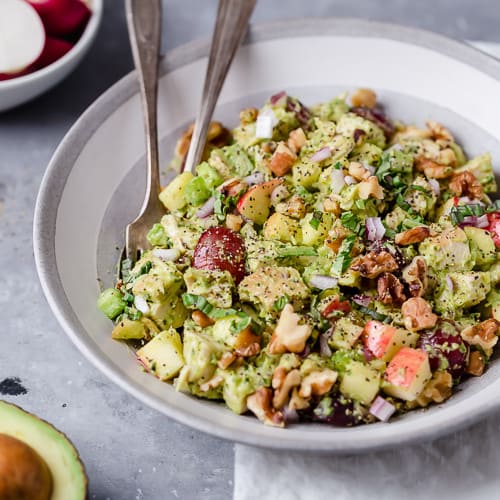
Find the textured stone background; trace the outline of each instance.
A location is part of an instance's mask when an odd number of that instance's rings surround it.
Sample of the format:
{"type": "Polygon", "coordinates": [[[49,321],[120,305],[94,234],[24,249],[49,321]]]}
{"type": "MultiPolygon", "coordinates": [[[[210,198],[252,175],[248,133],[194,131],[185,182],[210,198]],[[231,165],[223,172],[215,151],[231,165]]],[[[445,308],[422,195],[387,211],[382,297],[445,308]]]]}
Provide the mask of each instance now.
{"type": "MultiPolygon", "coordinates": [[[[90,499],[137,500],[143,499],[192,498],[214,499],[229,498],[232,490],[233,448],[231,444],[211,438],[174,422],[143,406],[108,381],[87,362],[65,336],[51,313],[41,292],[33,262],[32,239],[32,220],[36,195],[43,172],[55,148],[73,122],[97,96],[130,70],[131,66],[122,2],[115,0],[105,0],[105,14],[97,42],[79,68],[63,83],[35,101],[0,116],[0,310],[2,315],[0,371],[0,397],[18,404],[52,422],[69,435],[80,451],[90,477],[90,499]],[[16,392],[4,379],[17,376],[27,392],[16,396],[5,392],[16,392]]],[[[500,10],[498,0],[308,0],[261,0],[254,15],[254,22],[291,17],[318,16],[339,16],[360,17],[407,24],[440,32],[454,37],[500,42],[500,10]]],[[[165,2],[164,49],[169,49],[196,38],[209,36],[217,3],[213,0],[169,0],[165,2]]]]}

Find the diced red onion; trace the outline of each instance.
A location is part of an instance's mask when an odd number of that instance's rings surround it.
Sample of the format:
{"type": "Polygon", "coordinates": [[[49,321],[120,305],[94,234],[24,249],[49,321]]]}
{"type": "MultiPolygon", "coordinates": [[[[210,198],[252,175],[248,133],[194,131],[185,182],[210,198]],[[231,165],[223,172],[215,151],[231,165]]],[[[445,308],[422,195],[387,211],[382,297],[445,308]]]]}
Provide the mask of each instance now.
{"type": "Polygon", "coordinates": [[[352,185],[357,183],[356,179],[353,178],[355,177],[349,176],[345,176],[345,183],[348,185],[352,185]]]}
{"type": "Polygon", "coordinates": [[[270,104],[273,105],[284,104],[286,96],[287,95],[285,91],[282,91],[275,94],[270,97],[270,104]],[[282,101],[284,102],[279,102],[282,101]]]}
{"type": "Polygon", "coordinates": [[[334,288],[338,285],[338,279],[330,276],[324,275],[315,274],[311,276],[309,281],[310,285],[316,288],[323,290],[334,288]]]}
{"type": "Polygon", "coordinates": [[[172,249],[156,248],[152,250],[152,255],[164,261],[175,261],[180,257],[180,253],[178,249],[172,249]]]}
{"type": "Polygon", "coordinates": [[[370,296],[358,294],[352,297],[353,302],[361,306],[366,307],[369,305],[372,300],[370,296]]]}
{"type": "Polygon", "coordinates": [[[440,194],[440,187],[439,182],[435,179],[429,179],[428,182],[432,190],[436,196],[439,196],[440,194]]]}
{"type": "Polygon", "coordinates": [[[299,416],[297,410],[289,408],[288,404],[283,408],[282,412],[284,419],[286,423],[297,423],[299,420],[299,416]]]}
{"type": "Polygon", "coordinates": [[[369,171],[370,175],[374,175],[376,171],[376,169],[374,166],[367,164],[369,163],[365,163],[367,162],[363,163],[364,168],[369,171]]]}
{"type": "Polygon", "coordinates": [[[322,148],[317,151],[311,156],[310,161],[314,162],[318,162],[322,161],[331,157],[332,153],[331,149],[329,147],[326,147],[322,148]]]}
{"type": "Polygon", "coordinates": [[[328,344],[328,338],[322,333],[320,334],[319,335],[319,351],[320,355],[325,357],[329,357],[332,355],[332,351],[329,345],[328,344]]]}
{"type": "Polygon", "coordinates": [[[378,396],[373,402],[368,412],[383,422],[387,422],[394,413],[395,413],[396,409],[394,405],[393,405],[383,398],[378,396]]]}
{"type": "Polygon", "coordinates": [[[279,185],[275,187],[271,193],[270,198],[272,204],[275,205],[280,202],[287,198],[290,194],[286,186],[282,184],[279,184],[279,185]]]}
{"type": "Polygon", "coordinates": [[[402,151],[403,148],[401,144],[397,143],[393,145],[390,149],[392,149],[398,151],[402,151]]]}
{"type": "Polygon", "coordinates": [[[460,227],[469,226],[473,226],[479,228],[483,228],[483,229],[489,226],[488,216],[485,214],[481,216],[466,216],[460,224],[460,227]]]}
{"type": "Polygon", "coordinates": [[[454,288],[454,284],[450,276],[448,274],[445,279],[446,283],[447,286],[450,292],[453,292],[454,288]]]}
{"type": "Polygon", "coordinates": [[[264,182],[264,175],[260,172],[257,171],[246,177],[242,179],[246,184],[251,185],[259,184],[264,182]]]}
{"type": "Polygon", "coordinates": [[[207,217],[213,214],[214,210],[215,198],[212,196],[200,207],[196,213],[197,217],[202,219],[207,217]]]}
{"type": "Polygon", "coordinates": [[[145,298],[139,295],[136,295],[134,299],[134,306],[135,306],[137,310],[145,314],[149,312],[149,306],[145,298]]]}
{"type": "Polygon", "coordinates": [[[367,236],[367,240],[372,241],[381,240],[385,234],[386,230],[380,218],[381,217],[367,217],[365,221],[367,236]]]}

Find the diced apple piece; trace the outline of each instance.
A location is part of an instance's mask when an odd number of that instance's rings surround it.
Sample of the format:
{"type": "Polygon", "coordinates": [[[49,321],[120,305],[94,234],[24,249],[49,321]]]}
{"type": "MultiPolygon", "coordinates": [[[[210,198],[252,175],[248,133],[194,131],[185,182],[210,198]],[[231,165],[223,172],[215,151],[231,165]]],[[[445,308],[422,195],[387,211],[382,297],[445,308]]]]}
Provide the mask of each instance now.
{"type": "Polygon", "coordinates": [[[29,4],[22,0],[0,0],[0,74],[3,74],[2,79],[6,79],[11,75],[15,75],[24,74],[25,70],[38,59],[45,45],[45,30],[41,20],[37,13],[29,4]]]}
{"type": "Polygon", "coordinates": [[[276,212],[267,219],[264,226],[263,231],[265,239],[272,240],[278,240],[284,242],[289,242],[293,241],[299,228],[297,220],[280,213],[276,212]]]}
{"type": "Polygon", "coordinates": [[[340,391],[347,397],[358,401],[366,405],[370,404],[376,396],[379,391],[380,385],[380,373],[372,368],[358,361],[350,361],[347,366],[340,385],[340,391]]]}
{"type": "Polygon", "coordinates": [[[417,332],[412,332],[385,324],[375,320],[367,322],[364,329],[363,340],[365,347],[371,351],[375,357],[384,361],[390,361],[397,352],[403,347],[414,347],[418,340],[419,336],[417,332]]]}
{"type": "MultiPolygon", "coordinates": [[[[348,317],[341,317],[335,322],[332,336],[329,342],[335,349],[350,349],[356,342],[362,333],[363,329],[362,327],[355,324],[348,317]]],[[[338,303],[338,296],[337,301],[338,303]]]]}
{"type": "Polygon", "coordinates": [[[171,329],[163,331],[158,334],[150,341],[136,352],[139,361],[150,371],[162,380],[167,380],[172,378],[177,375],[185,363],[184,359],[182,342],[179,334],[175,329],[171,329]]]}
{"type": "Polygon", "coordinates": [[[261,225],[267,220],[269,216],[271,203],[270,196],[275,187],[283,182],[283,180],[278,178],[263,183],[252,186],[240,199],[237,204],[237,209],[239,213],[247,219],[261,225]]]}
{"type": "Polygon", "coordinates": [[[301,221],[301,244],[311,246],[320,244],[327,236],[333,222],[332,217],[329,213],[324,213],[321,215],[321,219],[317,225],[313,226],[312,224],[313,214],[309,212],[301,221]]]}
{"type": "Polygon", "coordinates": [[[384,374],[384,379],[386,383],[383,389],[388,395],[408,401],[412,401],[416,399],[432,376],[429,363],[428,354],[422,350],[406,347],[402,347],[393,358],[387,367],[384,374]]]}
{"type": "Polygon", "coordinates": [[[160,193],[159,198],[162,203],[169,211],[181,210],[187,203],[184,196],[184,191],[186,186],[194,177],[192,173],[188,172],[184,172],[173,179],[160,193]]]}
{"type": "Polygon", "coordinates": [[[50,35],[63,36],[68,35],[82,28],[90,17],[91,12],[85,2],[81,0],[27,0],[38,13],[47,31],[50,35]]]}

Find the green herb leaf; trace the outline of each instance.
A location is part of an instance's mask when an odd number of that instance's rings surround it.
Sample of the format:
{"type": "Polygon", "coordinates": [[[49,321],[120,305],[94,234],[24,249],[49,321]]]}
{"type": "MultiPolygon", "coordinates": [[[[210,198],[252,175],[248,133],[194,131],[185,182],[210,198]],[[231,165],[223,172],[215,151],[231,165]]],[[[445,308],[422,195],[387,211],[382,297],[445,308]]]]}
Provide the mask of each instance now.
{"type": "Polygon", "coordinates": [[[284,247],[278,250],[278,257],[282,258],[286,257],[307,256],[317,256],[317,251],[313,247],[303,246],[290,246],[288,247],[284,247]]]}
{"type": "Polygon", "coordinates": [[[289,301],[289,297],[285,294],[277,299],[274,303],[273,306],[273,310],[278,312],[282,311],[285,306],[289,301]]]}
{"type": "Polygon", "coordinates": [[[360,218],[355,214],[351,211],[347,211],[342,213],[341,218],[341,222],[343,226],[357,234],[361,236],[365,233],[365,228],[362,224],[360,218]]]}
{"type": "Polygon", "coordinates": [[[354,305],[354,307],[360,311],[360,312],[369,316],[378,321],[384,322],[391,318],[390,317],[386,315],[379,313],[378,312],[374,310],[364,306],[354,305]]]}
{"type": "Polygon", "coordinates": [[[238,312],[238,319],[233,320],[231,323],[230,328],[230,332],[234,334],[236,334],[240,332],[246,328],[250,325],[252,321],[250,317],[241,311],[239,314],[238,312]]]}
{"type": "Polygon", "coordinates": [[[309,222],[310,225],[316,230],[317,230],[321,222],[322,218],[322,212],[318,211],[313,212],[313,216],[309,222]]]}
{"type": "Polygon", "coordinates": [[[338,277],[342,275],[348,268],[353,259],[350,254],[356,240],[356,236],[352,235],[347,237],[343,240],[338,253],[334,262],[331,269],[332,274],[338,277]]]}

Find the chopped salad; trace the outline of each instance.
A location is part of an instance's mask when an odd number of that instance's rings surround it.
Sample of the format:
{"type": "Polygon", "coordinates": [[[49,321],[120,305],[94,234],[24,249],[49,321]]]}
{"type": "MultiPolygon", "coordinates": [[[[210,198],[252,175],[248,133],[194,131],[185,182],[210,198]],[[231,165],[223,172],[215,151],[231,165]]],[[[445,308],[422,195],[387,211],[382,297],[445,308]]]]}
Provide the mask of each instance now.
{"type": "MultiPolygon", "coordinates": [[[[197,166],[196,173],[182,172],[159,194],[167,212],[147,235],[152,248],[135,263],[126,260],[121,263],[121,277],[115,288],[104,290],[97,301],[100,308],[114,323],[112,339],[131,342],[142,367],[163,381],[172,381],[177,390],[203,398],[222,400],[236,414],[250,412],[267,425],[279,426],[298,421],[312,421],[344,426],[389,420],[392,416],[447,400],[463,379],[484,373],[497,342],[500,322],[500,204],[490,197],[497,189],[490,154],[468,158],[448,128],[432,120],[423,128],[389,120],[372,90],[358,89],[348,99],[346,94],[309,108],[284,92],[273,95],[261,109],[247,108],[240,112],[240,124],[232,131],[212,122],[202,163],[197,166]]],[[[178,141],[174,166],[182,166],[189,144],[191,129],[178,141]]]]}

